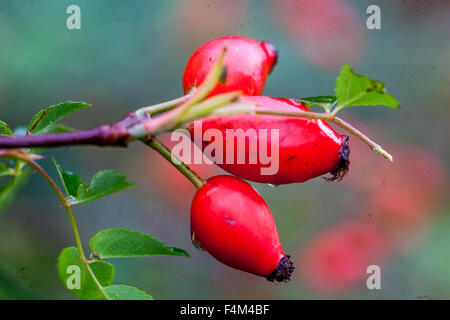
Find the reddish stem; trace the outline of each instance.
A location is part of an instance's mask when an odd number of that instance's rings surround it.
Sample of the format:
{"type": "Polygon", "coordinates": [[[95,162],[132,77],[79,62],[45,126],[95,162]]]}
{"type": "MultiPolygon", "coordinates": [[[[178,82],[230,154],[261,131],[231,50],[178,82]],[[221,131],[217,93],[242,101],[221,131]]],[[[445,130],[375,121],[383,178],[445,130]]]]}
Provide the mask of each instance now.
{"type": "Polygon", "coordinates": [[[73,132],[57,133],[9,137],[0,137],[0,148],[6,149],[15,148],[50,147],[77,145],[87,145],[110,146],[126,147],[132,138],[129,133],[128,128],[140,122],[140,121],[134,112],[130,112],[124,119],[116,123],[109,125],[103,125],[90,129],[73,132]]]}

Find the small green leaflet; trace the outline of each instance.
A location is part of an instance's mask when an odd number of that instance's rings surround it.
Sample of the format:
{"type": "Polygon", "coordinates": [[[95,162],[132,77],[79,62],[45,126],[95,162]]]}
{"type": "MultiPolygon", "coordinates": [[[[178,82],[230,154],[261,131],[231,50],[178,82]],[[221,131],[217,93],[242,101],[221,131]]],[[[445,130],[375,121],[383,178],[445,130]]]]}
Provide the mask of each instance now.
{"type": "Polygon", "coordinates": [[[10,136],[14,135],[12,131],[6,123],[2,121],[0,121],[0,136],[10,136]]]}
{"type": "Polygon", "coordinates": [[[108,229],[98,232],[90,241],[90,247],[92,251],[102,259],[115,258],[136,257],[140,257],[158,255],[165,255],[184,256],[189,257],[188,253],[182,249],[178,248],[165,246],[163,242],[150,235],[145,234],[135,231],[119,228],[121,229],[108,229]]]}
{"type": "Polygon", "coordinates": [[[84,183],[79,176],[69,171],[63,170],[61,171],[66,191],[68,195],[73,197],[76,198],[78,189],[84,183]]]}
{"type": "Polygon", "coordinates": [[[399,108],[399,103],[393,96],[386,93],[385,90],[385,85],[381,82],[362,75],[355,74],[349,65],[345,64],[342,69],[336,81],[335,90],[336,98],[337,96],[338,105],[337,109],[353,106],[364,106],[385,105],[392,108],[399,108]]]}
{"type": "Polygon", "coordinates": [[[89,186],[77,175],[69,171],[62,169],[58,163],[53,159],[55,165],[62,182],[67,195],[71,198],[70,203],[73,205],[89,202],[97,199],[126,189],[134,185],[134,184],[126,181],[125,176],[117,173],[113,170],[104,170],[99,172],[93,177],[89,186]]]}
{"type": "Polygon", "coordinates": [[[72,201],[72,204],[77,204],[89,202],[108,195],[121,191],[130,187],[134,185],[133,183],[130,183],[125,180],[125,175],[121,175],[117,173],[113,170],[104,170],[99,172],[93,177],[89,186],[87,188],[85,183],[81,184],[78,189],[75,201],[72,201]]]}
{"type": "Polygon", "coordinates": [[[45,109],[40,111],[34,116],[29,124],[27,129],[28,133],[34,134],[43,133],[48,127],[70,114],[81,109],[85,108],[89,106],[89,104],[82,102],[76,102],[68,101],[63,103],[51,106],[45,109]]]}
{"type": "Polygon", "coordinates": [[[125,285],[111,285],[104,288],[104,289],[108,296],[112,300],[153,300],[153,297],[142,291],[134,287],[129,286],[125,285]]]}
{"type": "Polygon", "coordinates": [[[335,104],[337,100],[335,96],[318,96],[314,97],[311,97],[296,99],[295,100],[299,101],[304,103],[307,107],[315,105],[321,106],[323,108],[327,111],[329,111],[331,107],[335,104]]]}
{"type": "Polygon", "coordinates": [[[83,183],[82,179],[80,177],[73,173],[69,171],[64,170],[56,161],[52,156],[52,160],[54,163],[60,176],[62,183],[67,195],[71,197],[76,198],[77,193],[78,189],[83,183]]]}
{"type": "MultiPolygon", "coordinates": [[[[102,293],[97,286],[88,271],[82,263],[80,257],[78,249],[74,247],[68,247],[63,250],[58,258],[57,267],[59,276],[61,279],[65,288],[69,289],[70,291],[81,299],[100,299],[104,297],[102,293]],[[79,283],[77,283],[77,273],[79,270],[79,283]]],[[[100,261],[89,264],[92,270],[99,282],[103,287],[111,285],[114,277],[114,268],[112,264],[101,261],[100,261]]]]}

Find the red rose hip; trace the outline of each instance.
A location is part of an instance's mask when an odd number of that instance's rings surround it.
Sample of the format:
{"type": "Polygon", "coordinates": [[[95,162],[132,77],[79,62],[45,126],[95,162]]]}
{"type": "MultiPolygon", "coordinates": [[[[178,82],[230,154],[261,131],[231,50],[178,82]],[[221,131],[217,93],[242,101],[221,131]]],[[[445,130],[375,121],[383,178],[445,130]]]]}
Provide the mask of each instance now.
{"type": "Polygon", "coordinates": [[[200,246],[221,262],[231,267],[257,275],[266,277],[270,281],[287,282],[294,269],[293,264],[288,256],[283,253],[275,223],[270,211],[263,199],[250,184],[235,177],[223,175],[210,178],[197,192],[192,202],[191,209],[191,232],[194,243],[200,246]]]}
{"type": "Polygon", "coordinates": [[[220,38],[207,42],[197,49],[190,58],[185,68],[183,79],[183,87],[186,94],[202,83],[216,60],[225,46],[227,48],[227,52],[225,56],[224,63],[227,69],[225,84],[218,84],[210,94],[212,96],[221,93],[237,90],[241,90],[244,95],[259,95],[262,93],[267,76],[271,71],[276,63],[277,57],[277,52],[273,45],[266,41],[261,42],[250,38],[235,36],[229,36],[220,38]]]}
{"type": "MultiPolygon", "coordinates": [[[[207,131],[213,129],[220,132],[220,145],[223,149],[222,155],[213,154],[214,160],[221,168],[240,178],[252,181],[272,184],[276,185],[303,182],[330,172],[332,176],[327,180],[341,180],[348,170],[349,162],[349,154],[348,137],[339,135],[325,122],[321,120],[300,117],[260,114],[233,114],[225,116],[212,116],[194,122],[189,127],[191,136],[197,144],[201,139],[203,149],[216,142],[205,138],[207,131]],[[272,159],[270,163],[262,159],[269,149],[272,159]],[[271,167],[271,171],[265,172],[261,169],[271,167]],[[261,150],[261,145],[265,145],[265,152],[261,150]],[[272,137],[273,132],[278,134],[272,137]]],[[[304,104],[290,99],[284,99],[261,96],[243,97],[243,100],[256,103],[256,110],[271,110],[283,112],[302,111],[311,112],[304,104]]]]}

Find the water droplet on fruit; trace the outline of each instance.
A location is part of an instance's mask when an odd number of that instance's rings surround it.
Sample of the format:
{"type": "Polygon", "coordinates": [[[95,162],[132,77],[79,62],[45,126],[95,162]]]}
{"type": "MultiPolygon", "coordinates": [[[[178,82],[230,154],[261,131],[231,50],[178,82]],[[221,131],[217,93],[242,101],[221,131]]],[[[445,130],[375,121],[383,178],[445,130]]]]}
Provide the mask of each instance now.
{"type": "Polygon", "coordinates": [[[192,232],[191,236],[191,240],[195,248],[201,251],[206,251],[202,246],[195,238],[195,232],[192,232]]]}

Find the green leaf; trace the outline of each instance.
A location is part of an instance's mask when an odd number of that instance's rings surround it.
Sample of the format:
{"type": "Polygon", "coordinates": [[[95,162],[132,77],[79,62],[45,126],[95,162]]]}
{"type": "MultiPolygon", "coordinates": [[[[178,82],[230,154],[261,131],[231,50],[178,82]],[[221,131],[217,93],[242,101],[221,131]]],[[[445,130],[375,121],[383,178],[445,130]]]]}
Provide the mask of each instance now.
{"type": "Polygon", "coordinates": [[[129,286],[125,285],[112,285],[104,288],[104,289],[108,296],[111,300],[153,300],[153,297],[142,291],[134,287],[129,286]]]}
{"type": "Polygon", "coordinates": [[[71,205],[85,203],[118,192],[134,185],[134,184],[126,181],[124,175],[121,175],[112,170],[106,170],[98,172],[92,179],[89,187],[87,187],[85,182],[77,175],[70,171],[65,170],[53,159],[55,165],[62,182],[67,195],[72,198],[70,201],[71,205]]]}
{"type": "Polygon", "coordinates": [[[10,181],[5,185],[0,187],[0,211],[2,211],[8,206],[22,186],[26,183],[31,173],[31,169],[28,167],[24,167],[21,171],[20,175],[12,177],[10,181]]]}
{"type": "Polygon", "coordinates": [[[359,75],[354,73],[350,66],[346,64],[343,67],[336,81],[335,92],[338,103],[337,109],[353,106],[360,106],[365,105],[369,106],[378,105],[385,105],[392,108],[399,108],[399,103],[393,96],[386,93],[385,90],[385,85],[381,82],[370,78],[366,76],[359,75]]]}
{"type": "Polygon", "coordinates": [[[62,169],[60,165],[56,162],[56,161],[52,156],[52,159],[56,167],[64,188],[66,192],[67,196],[71,197],[76,198],[77,192],[79,187],[84,183],[80,177],[72,172],[62,169]]]}
{"type": "Polygon", "coordinates": [[[62,169],[62,172],[61,172],[65,186],[66,192],[69,196],[76,197],[79,186],[83,184],[83,182],[80,177],[72,172],[68,171],[62,169]]]}
{"type": "Polygon", "coordinates": [[[153,236],[134,231],[123,229],[108,229],[98,232],[90,241],[90,247],[92,251],[102,259],[132,257],[139,257],[157,255],[165,255],[184,256],[189,257],[188,253],[182,249],[178,248],[170,247],[165,246],[163,242],[153,237],[153,236]]]}
{"type": "Polygon", "coordinates": [[[108,195],[121,191],[130,187],[134,185],[134,183],[127,182],[124,175],[120,175],[113,170],[105,170],[97,173],[92,179],[88,188],[84,183],[79,186],[77,191],[76,200],[71,202],[73,204],[77,204],[89,202],[108,195]]]}
{"type": "Polygon", "coordinates": [[[13,175],[15,174],[15,170],[11,168],[10,168],[3,163],[0,163],[0,176],[13,175]]]}
{"type": "Polygon", "coordinates": [[[337,100],[335,96],[318,96],[314,97],[310,97],[297,99],[294,99],[304,103],[307,107],[315,105],[321,106],[323,108],[328,111],[335,104],[337,100]]]}
{"type": "Polygon", "coordinates": [[[0,136],[12,136],[14,135],[12,131],[6,123],[2,121],[0,121],[0,136]]]}
{"type": "Polygon", "coordinates": [[[38,112],[32,119],[28,126],[27,132],[34,134],[43,133],[47,128],[66,116],[74,112],[89,106],[90,105],[84,102],[76,102],[68,101],[63,103],[56,105],[51,106],[45,109],[38,112]]]}
{"type": "MultiPolygon", "coordinates": [[[[57,267],[59,276],[62,281],[64,286],[81,299],[100,299],[104,297],[102,293],[96,284],[88,271],[81,261],[78,249],[74,247],[68,247],[62,251],[58,259],[57,267]],[[75,278],[79,274],[79,288],[76,287],[77,283],[75,278]]],[[[114,276],[114,268],[112,264],[101,261],[100,261],[89,264],[92,270],[100,284],[104,287],[112,284],[114,276]]]]}

